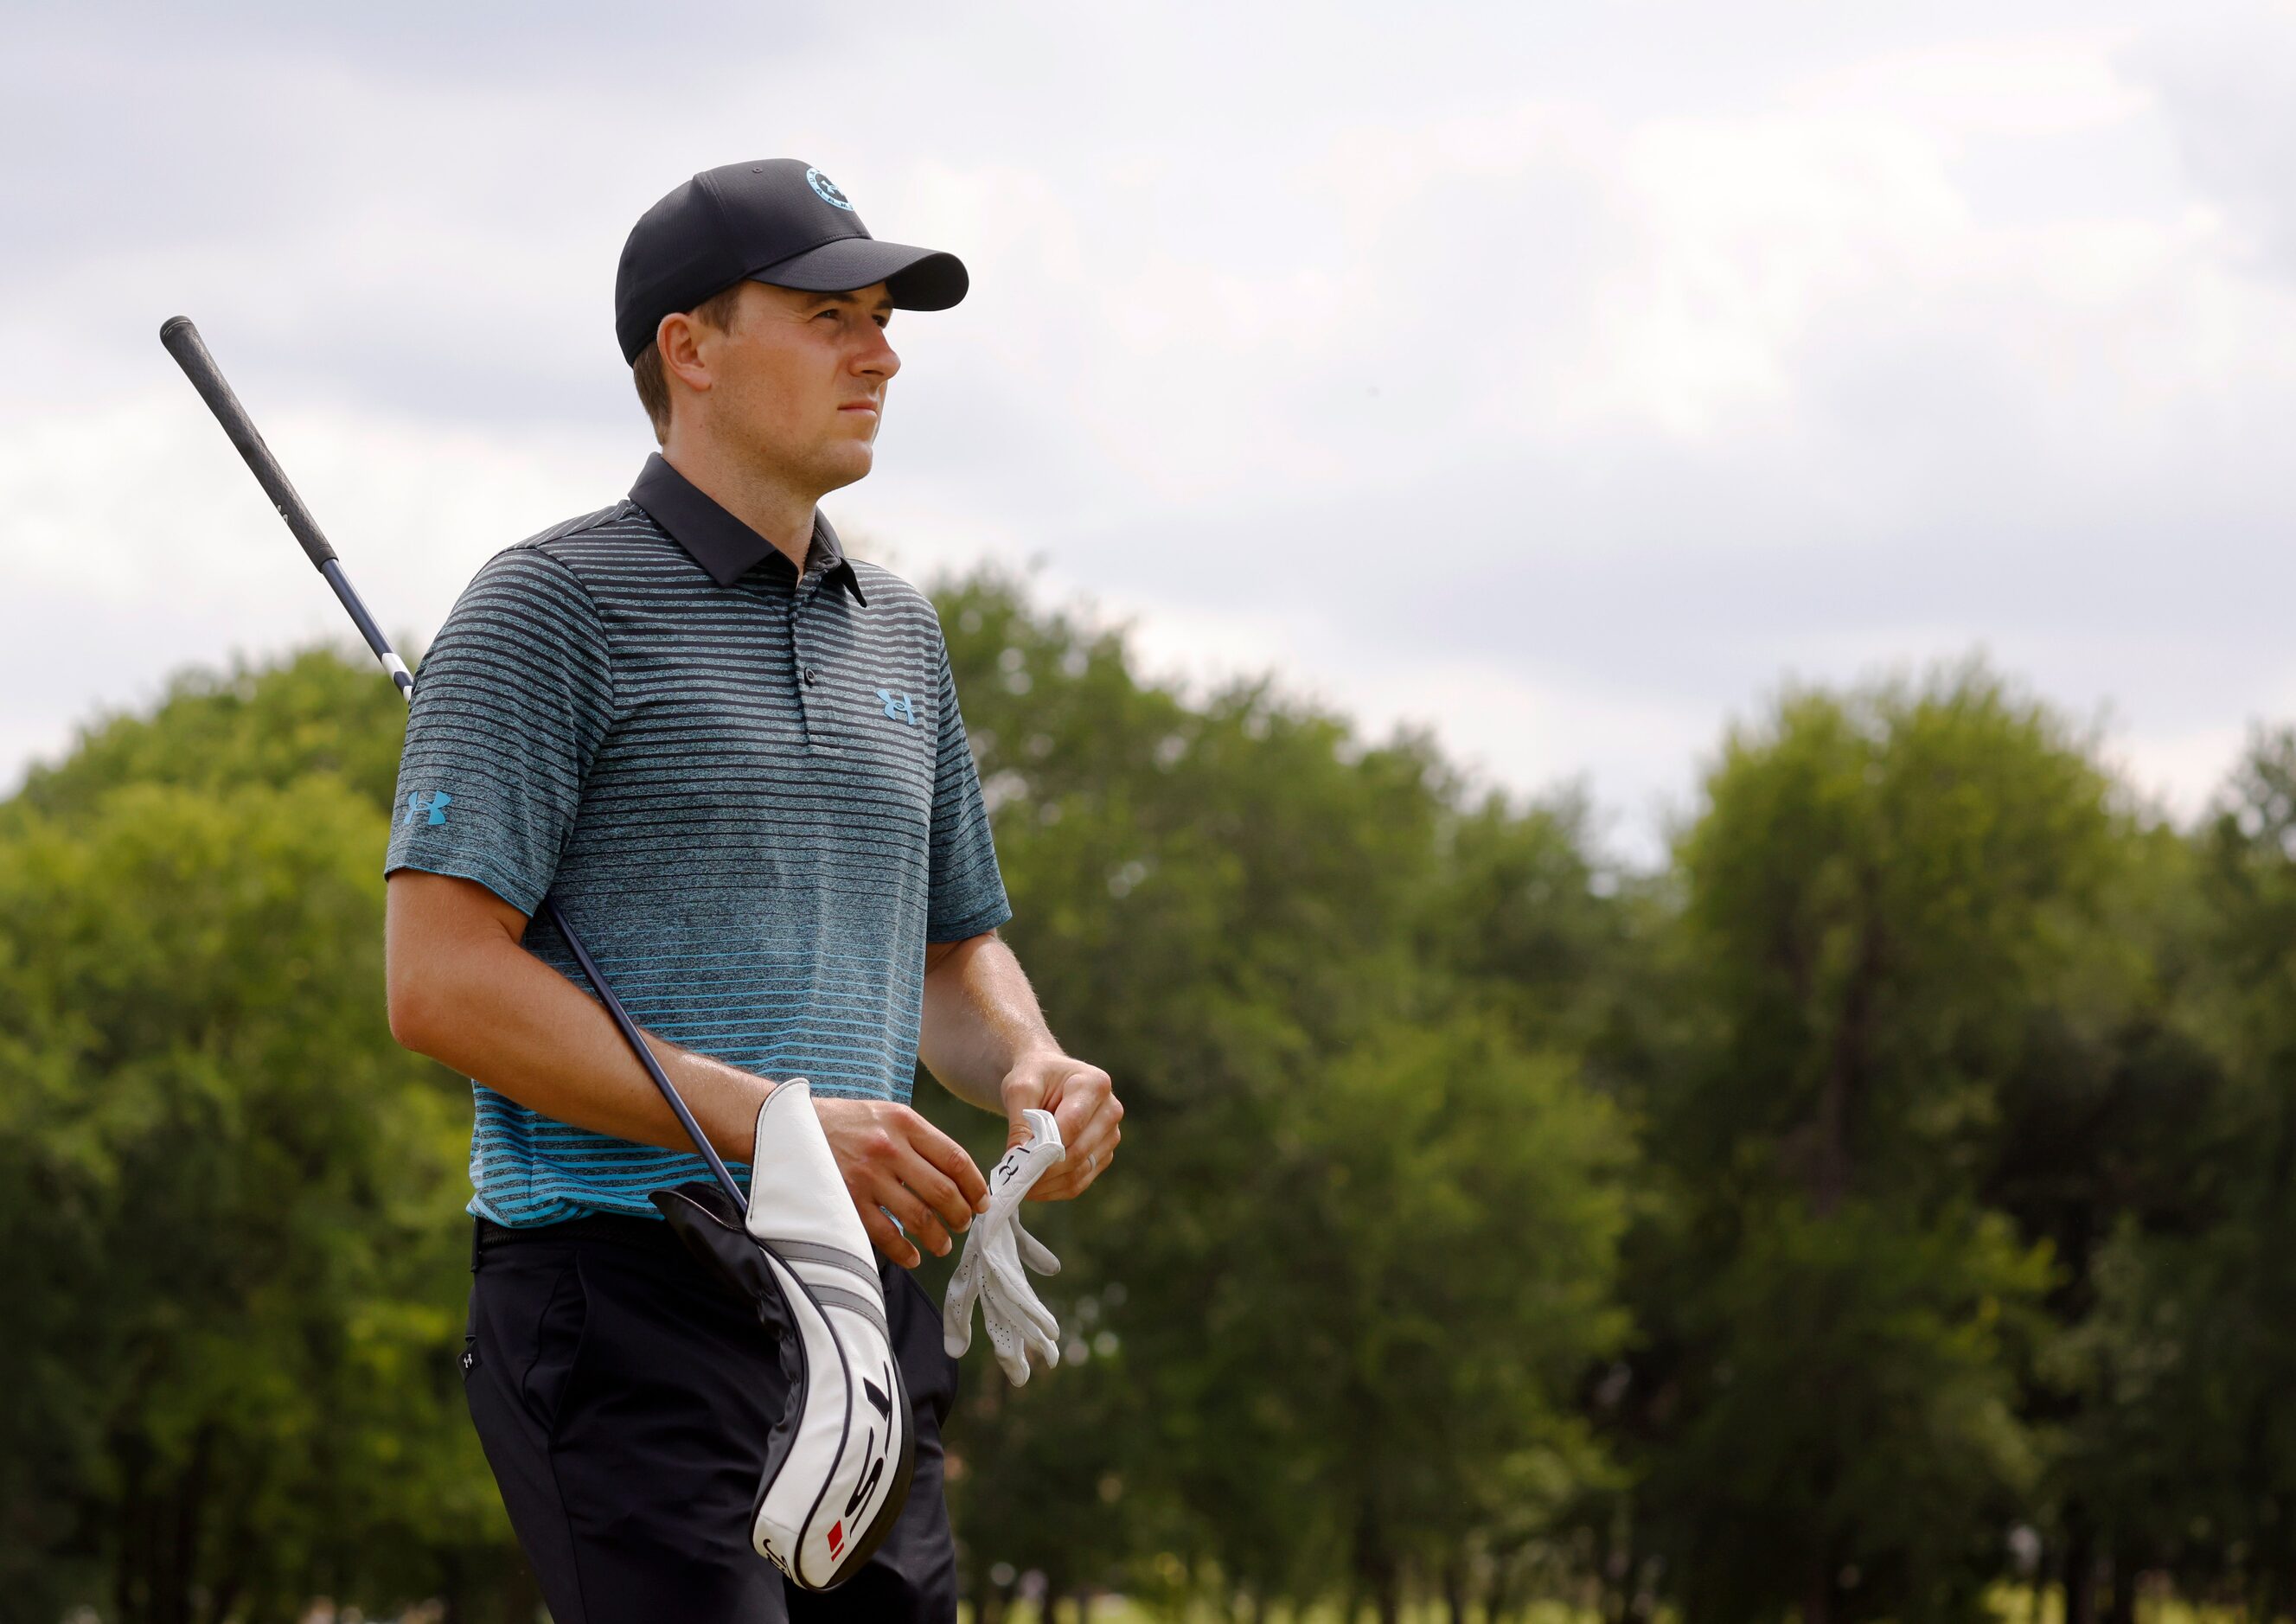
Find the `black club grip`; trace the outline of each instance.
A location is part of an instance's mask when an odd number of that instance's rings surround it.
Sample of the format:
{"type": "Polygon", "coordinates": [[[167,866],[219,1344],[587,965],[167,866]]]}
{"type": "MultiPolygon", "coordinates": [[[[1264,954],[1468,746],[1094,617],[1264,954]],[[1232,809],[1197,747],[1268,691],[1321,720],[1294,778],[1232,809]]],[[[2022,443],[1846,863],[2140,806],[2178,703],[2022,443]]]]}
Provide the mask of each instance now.
{"type": "Polygon", "coordinates": [[[201,395],[314,565],[321,568],[338,557],[216,364],[191,319],[178,315],[161,324],[160,340],[201,395]]]}

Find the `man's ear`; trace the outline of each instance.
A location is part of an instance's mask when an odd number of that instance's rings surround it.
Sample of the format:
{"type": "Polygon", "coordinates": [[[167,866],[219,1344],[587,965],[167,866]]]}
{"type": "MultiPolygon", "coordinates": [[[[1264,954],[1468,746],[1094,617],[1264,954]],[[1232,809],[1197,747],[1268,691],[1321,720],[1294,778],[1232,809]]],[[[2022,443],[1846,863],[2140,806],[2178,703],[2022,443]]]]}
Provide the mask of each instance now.
{"type": "Polygon", "coordinates": [[[699,353],[700,327],[689,313],[674,312],[662,317],[657,328],[656,341],[666,377],[674,376],[696,392],[706,392],[712,385],[711,371],[699,353]]]}

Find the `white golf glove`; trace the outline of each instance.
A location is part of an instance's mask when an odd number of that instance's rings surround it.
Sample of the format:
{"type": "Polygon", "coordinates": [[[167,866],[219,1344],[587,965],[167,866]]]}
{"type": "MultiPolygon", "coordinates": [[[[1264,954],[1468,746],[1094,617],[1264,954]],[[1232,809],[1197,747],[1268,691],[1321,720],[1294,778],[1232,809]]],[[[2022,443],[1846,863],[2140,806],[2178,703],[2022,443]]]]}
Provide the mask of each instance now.
{"type": "Polygon", "coordinates": [[[712,1185],[656,1192],[652,1199],[686,1238],[778,1328],[791,1406],[767,1439],[767,1463],[753,1507],[752,1546],[802,1590],[832,1589],[864,1564],[898,1517],[909,1489],[914,1450],[909,1399],[890,1346],[882,1288],[871,1246],[810,1099],[809,1083],[801,1078],[784,1080],[767,1095],[758,1115],[745,1221],[737,1228],[730,1205],[712,1185]]]}
{"type": "Polygon", "coordinates": [[[1049,1366],[1058,1364],[1059,1328],[1054,1316],[1035,1295],[1025,1269],[1049,1275],[1060,1270],[1057,1258],[1021,1227],[1018,1213],[1021,1201],[1042,1175],[1064,1159],[1065,1150],[1052,1114],[1029,1108],[1023,1113],[1033,1137],[1009,1149],[989,1175],[990,1206],[967,1227],[964,1254],[949,1284],[944,1305],[944,1347],[951,1356],[962,1356],[971,1345],[972,1306],[977,1297],[996,1357],[1014,1386],[1026,1384],[1031,1351],[1049,1366]]]}

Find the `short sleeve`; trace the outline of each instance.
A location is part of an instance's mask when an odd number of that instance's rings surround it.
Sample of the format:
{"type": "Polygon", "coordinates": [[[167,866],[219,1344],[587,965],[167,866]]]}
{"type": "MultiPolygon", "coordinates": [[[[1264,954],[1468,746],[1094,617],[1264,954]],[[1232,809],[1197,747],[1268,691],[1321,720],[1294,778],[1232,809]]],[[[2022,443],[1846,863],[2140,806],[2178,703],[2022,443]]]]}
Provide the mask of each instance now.
{"type": "Polygon", "coordinates": [[[476,881],[530,917],[549,890],[578,806],[584,780],[613,716],[609,643],[594,603],[568,568],[533,548],[512,548],[482,566],[452,610],[417,670],[384,873],[409,867],[476,881]]]}
{"type": "Polygon", "coordinates": [[[1013,917],[996,854],[988,815],[962,718],[945,643],[939,654],[939,738],[930,844],[930,884],[926,938],[931,943],[958,940],[993,930],[1013,917]]]}

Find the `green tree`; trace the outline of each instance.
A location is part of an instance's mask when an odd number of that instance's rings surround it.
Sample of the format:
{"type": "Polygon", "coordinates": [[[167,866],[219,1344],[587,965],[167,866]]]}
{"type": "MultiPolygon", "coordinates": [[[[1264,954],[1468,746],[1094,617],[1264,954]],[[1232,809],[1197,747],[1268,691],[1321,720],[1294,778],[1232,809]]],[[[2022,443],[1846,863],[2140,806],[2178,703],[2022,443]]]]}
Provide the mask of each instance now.
{"type": "Polygon", "coordinates": [[[2128,1189],[2095,1251],[2094,1310],[2066,1337],[2055,1374],[2088,1401],[2066,1430],[2067,1479],[2078,1484],[2112,1580],[2105,1611],[2121,1621],[2134,1616],[2133,1571],[2139,1564],[2171,1571],[2193,1594],[2217,1594],[2265,1620],[2296,1612],[2296,1421],[2286,1398],[2296,1367],[2296,732],[2259,734],[2194,841],[2202,915],[2170,944],[2185,958],[2175,1063],[2138,1071],[2105,1160],[2128,1189]]]}
{"type": "Polygon", "coordinates": [[[2146,1339],[2121,1335],[2122,1303],[2131,1277],[2122,1251],[2146,1234],[2195,1234],[2222,1219],[2212,1168],[2223,1074],[2192,1014],[2214,930],[2193,843],[2165,823],[2127,827],[2095,928],[2081,934],[2031,1017],[2019,1062],[2002,1080],[1991,1161],[1980,1182],[1981,1199],[2011,1217],[2029,1241],[2046,1243],[2057,1267],[2045,1301],[2050,1330],[2021,1374],[2020,1411],[2043,1446],[2043,1471],[2025,1517],[2046,1543],[2030,1562],[2036,1579],[2054,1575],[2065,1586],[2067,1618],[2087,1624],[2099,1613],[2099,1579],[2109,1577],[2103,1606],[2120,1624],[2134,1617],[2136,1572],[2171,1562],[2187,1544],[2190,1523],[2168,1485],[2188,1479],[2195,1458],[2181,1426],[2135,1401],[2150,1384],[2146,1339]]]}
{"type": "Polygon", "coordinates": [[[373,673],[320,650],[273,668],[181,681],[152,717],[111,718],[0,812],[0,1259],[37,1335],[0,1340],[0,1382],[39,1401],[5,1408],[0,1568],[39,1609],[91,1601],[117,1620],[290,1619],[319,1593],[375,1605],[440,1594],[465,1603],[504,1589],[508,1534],[458,1393],[467,1098],[463,1086],[391,1043],[381,1008],[381,856],[400,709],[373,673]]]}
{"type": "MultiPolygon", "coordinates": [[[[1587,1025],[1573,1004],[1585,940],[1606,940],[1604,922],[1572,915],[1542,938],[1540,884],[1594,896],[1575,810],[1470,806],[1423,734],[1366,749],[1341,719],[1248,680],[1192,705],[1132,676],[1122,634],[1033,611],[1017,584],[992,573],[938,593],[1016,915],[1008,936],[1067,1046],[1111,1068],[1130,1108],[1121,1162],[1089,1201],[1031,1218],[1068,1265],[1051,1288],[1080,1360],[1015,1393],[977,1378],[952,1439],[964,1469],[959,1521],[975,1580],[996,1562],[1046,1571],[1056,1592],[1121,1576],[1145,1593],[1242,1595],[1251,1609],[1324,1593],[1347,1571],[1391,1602],[1406,1572],[1452,1563],[1489,1520],[1516,1539],[1600,1455],[1566,1411],[1581,1365],[1622,1329],[1609,1300],[1621,1133],[1560,1053],[1587,1025]],[[1447,1349],[1387,1346],[1390,1323],[1421,1336],[1439,1314],[1456,1319],[1447,1349]],[[1362,1464],[1382,1427],[1382,1462],[1426,1461],[1406,1492],[1362,1464]],[[1390,1212],[1431,1232],[1415,1261],[1382,1226],[1390,1212]],[[1463,1442],[1438,1432],[1481,1406],[1486,1423],[1463,1442]],[[1366,1310],[1387,1291],[1398,1293],[1387,1318],[1366,1310]]],[[[988,1154],[995,1125],[951,1117],[988,1154]]]]}
{"type": "Polygon", "coordinates": [[[2060,722],[1978,666],[1920,685],[1790,693],[1763,726],[1733,730],[1706,784],[1706,808],[1677,849],[1685,911],[1677,947],[1695,1008],[1675,1076],[1652,1089],[1649,1148],[1669,1199],[1636,1251],[1648,1511],[1677,1597],[1700,1618],[1751,1620],[1797,1609],[1805,1624],[1884,1616],[1911,1620],[1971,1617],[2038,1465],[2035,1446],[2014,1416],[2015,1371],[2035,1337],[2050,1258],[1976,1201],[2005,1084],[2073,945],[2094,923],[2119,851],[2110,781],[2060,722]]]}
{"type": "Polygon", "coordinates": [[[1464,1621],[1464,1575],[1496,1538],[1551,1521],[1570,1491],[1603,1474],[1603,1453],[1570,1403],[1581,1373],[1620,1346],[1628,1327],[1613,1294],[1628,1144],[1614,1115],[1562,1059],[1523,1054],[1496,1028],[1464,1016],[1438,1026],[1400,1025],[1373,1034],[1327,1068],[1295,1113],[1296,1146],[1273,1173],[1262,1259],[1285,1381],[1312,1396],[1309,1429],[1293,1443],[1324,1456],[1349,1531],[1355,1577],[1390,1621],[1397,1617],[1406,1568],[1449,1591],[1455,1620],[1464,1621]]]}
{"type": "Polygon", "coordinates": [[[194,667],[176,674],[151,713],[111,712],[82,728],[74,748],[60,763],[33,768],[12,805],[61,816],[88,808],[102,791],[140,782],[220,790],[253,783],[282,788],[316,772],[328,775],[381,812],[393,799],[406,707],[364,650],[318,644],[262,664],[239,660],[222,671],[194,667]]]}

